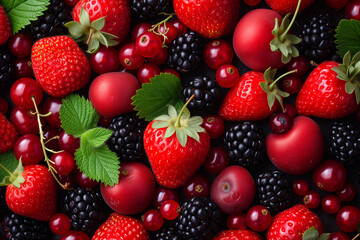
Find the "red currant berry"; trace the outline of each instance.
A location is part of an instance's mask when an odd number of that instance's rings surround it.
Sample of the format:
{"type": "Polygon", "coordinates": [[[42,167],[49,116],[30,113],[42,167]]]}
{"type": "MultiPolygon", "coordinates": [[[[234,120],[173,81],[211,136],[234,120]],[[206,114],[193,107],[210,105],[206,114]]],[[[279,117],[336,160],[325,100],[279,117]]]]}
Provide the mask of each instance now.
{"type": "Polygon", "coordinates": [[[75,5],[81,0],[64,0],[65,4],[69,6],[70,7],[75,7],[75,5]]]}
{"type": "Polygon", "coordinates": [[[181,209],[179,203],[173,200],[166,200],[161,206],[160,211],[162,216],[167,220],[173,220],[177,218],[179,214],[181,209]]]}
{"type": "Polygon", "coordinates": [[[155,56],[160,52],[162,47],[162,43],[160,37],[156,34],[152,32],[145,32],[142,34],[137,38],[135,43],[137,52],[139,54],[144,57],[151,57],[155,56]]]}
{"type": "Polygon", "coordinates": [[[164,187],[158,187],[156,190],[153,201],[153,204],[155,208],[160,208],[162,204],[163,203],[168,200],[174,200],[178,202],[179,201],[179,197],[177,192],[173,189],[169,189],[164,187]]]}
{"type": "Polygon", "coordinates": [[[140,23],[136,25],[133,29],[131,33],[131,40],[134,42],[136,42],[137,38],[142,34],[146,32],[152,28],[151,24],[149,23],[140,23]]]}
{"type": "Polygon", "coordinates": [[[290,76],[286,76],[282,81],[282,87],[284,91],[290,94],[295,94],[299,92],[301,88],[302,84],[302,83],[301,79],[297,76],[293,75],[288,75],[290,76]]]}
{"type": "Polygon", "coordinates": [[[221,117],[220,117],[216,115],[209,115],[211,116],[206,116],[203,121],[202,126],[210,136],[211,139],[214,139],[219,137],[223,134],[224,130],[224,123],[221,117]]]}
{"type": "Polygon", "coordinates": [[[210,189],[211,185],[210,181],[204,176],[199,174],[194,174],[187,180],[183,187],[183,192],[186,198],[190,199],[194,197],[208,197],[210,193],[210,189]]]}
{"type": "Polygon", "coordinates": [[[298,195],[299,196],[304,196],[309,190],[309,186],[308,182],[302,179],[298,179],[300,180],[296,180],[293,184],[293,190],[294,194],[298,195]]]}
{"type": "Polygon", "coordinates": [[[239,72],[237,68],[235,66],[228,64],[226,64],[219,67],[216,72],[216,80],[220,86],[226,88],[230,88],[236,85],[238,82],[240,78],[239,72]]]}
{"type": "Polygon", "coordinates": [[[34,80],[30,78],[22,78],[18,80],[12,85],[12,86],[10,90],[10,95],[11,99],[15,105],[23,109],[34,109],[34,104],[31,98],[32,97],[36,98],[35,99],[36,105],[39,105],[43,97],[43,92],[41,87],[39,83],[34,80]]]}
{"type": "Polygon", "coordinates": [[[127,44],[122,47],[119,54],[119,59],[122,66],[127,69],[134,70],[139,68],[144,62],[145,58],[137,53],[136,49],[135,44],[127,44]]]}
{"type": "Polygon", "coordinates": [[[261,0],[243,0],[245,4],[249,5],[250,6],[255,6],[261,2],[261,0]]]}
{"type": "Polygon", "coordinates": [[[293,124],[293,119],[290,118],[287,114],[283,113],[276,113],[272,115],[270,119],[270,127],[273,133],[278,134],[284,134],[288,132],[291,128],[293,124]]]}
{"type": "Polygon", "coordinates": [[[79,186],[83,188],[95,188],[98,184],[98,182],[94,180],[89,179],[83,172],[79,171],[78,171],[76,175],[76,181],[79,186]]]}
{"type": "Polygon", "coordinates": [[[230,161],[228,155],[227,151],[222,147],[214,146],[216,147],[211,147],[207,156],[203,164],[205,169],[210,173],[214,174],[218,174],[228,166],[230,161]]]}
{"type": "Polygon", "coordinates": [[[177,29],[171,22],[167,22],[162,24],[161,24],[159,28],[156,28],[155,33],[156,31],[157,35],[158,33],[162,43],[163,42],[164,42],[164,34],[166,37],[165,44],[168,44],[172,42],[177,36],[177,29]]]}
{"type": "Polygon", "coordinates": [[[6,114],[5,113],[7,112],[8,108],[8,103],[6,99],[0,96],[0,113],[6,114]]]}
{"type": "Polygon", "coordinates": [[[163,47],[165,48],[162,48],[161,50],[156,56],[148,58],[149,62],[159,66],[160,65],[166,62],[168,54],[168,52],[167,48],[163,47]]]}
{"type": "Polygon", "coordinates": [[[18,33],[11,36],[8,41],[8,47],[10,51],[14,56],[19,57],[27,57],[31,52],[32,45],[32,41],[30,36],[24,33],[18,33]]]}
{"type": "Polygon", "coordinates": [[[150,209],[144,214],[142,218],[144,226],[147,230],[151,231],[155,231],[159,230],[162,226],[164,222],[164,219],[159,210],[154,209],[150,209]]]}
{"type": "Polygon", "coordinates": [[[186,25],[183,24],[180,20],[176,19],[170,22],[174,25],[173,26],[177,29],[177,37],[179,37],[183,35],[187,32],[187,28],[186,25]]]}
{"type": "Polygon", "coordinates": [[[236,213],[228,216],[227,221],[227,226],[229,230],[238,230],[245,229],[246,227],[246,218],[245,214],[241,213],[236,213]]]}
{"type": "Polygon", "coordinates": [[[43,130],[44,142],[46,147],[55,151],[56,151],[60,150],[58,144],[58,137],[60,133],[61,130],[48,125],[44,125],[46,126],[43,126],[43,130]]]}
{"type": "Polygon", "coordinates": [[[51,230],[54,234],[58,235],[62,235],[69,231],[71,224],[69,217],[67,215],[59,213],[60,214],[54,214],[51,218],[49,224],[51,230]]]}
{"type": "Polygon", "coordinates": [[[280,107],[279,110],[276,112],[280,113],[284,113],[290,117],[292,119],[294,119],[296,117],[297,113],[296,108],[291,104],[285,103],[284,106],[284,112],[280,107]]]}
{"type": "Polygon", "coordinates": [[[62,102],[62,98],[49,97],[45,102],[43,106],[43,111],[44,113],[48,113],[51,112],[51,115],[47,117],[46,116],[46,121],[52,126],[56,128],[60,128],[61,126],[61,122],[59,112],[62,102]]]}
{"type": "Polygon", "coordinates": [[[118,51],[113,47],[111,47],[101,46],[98,51],[90,56],[90,61],[91,67],[96,73],[101,74],[109,72],[113,72],[117,70],[120,66],[120,64],[118,56],[118,51]]]}
{"type": "Polygon", "coordinates": [[[33,134],[27,134],[18,138],[14,146],[14,153],[15,157],[20,161],[20,157],[23,165],[30,165],[35,164],[41,161],[44,157],[42,146],[40,142],[40,138],[37,136],[33,134]]]}
{"type": "Polygon", "coordinates": [[[329,240],[350,240],[350,237],[344,233],[342,232],[335,232],[331,233],[328,239],[329,240]]]}
{"type": "Polygon", "coordinates": [[[73,169],[75,165],[75,162],[72,154],[68,152],[64,151],[58,153],[56,153],[52,155],[51,160],[54,163],[51,163],[51,165],[55,170],[58,175],[68,175],[73,169]]]}
{"type": "Polygon", "coordinates": [[[347,19],[351,19],[360,20],[360,0],[352,0],[346,5],[345,10],[345,18],[347,19]]]}
{"type": "Polygon", "coordinates": [[[180,79],[180,76],[178,72],[172,69],[165,69],[161,72],[166,73],[168,73],[172,74],[176,76],[180,79]]]}
{"type": "Polygon", "coordinates": [[[64,131],[60,133],[59,140],[58,139],[59,148],[68,152],[72,154],[74,154],[76,150],[80,147],[80,139],[78,138],[73,137],[73,136],[68,134],[64,131]]]}
{"type": "Polygon", "coordinates": [[[318,192],[314,191],[308,191],[303,197],[303,201],[304,205],[311,209],[315,208],[319,206],[321,201],[321,198],[318,192]]]}
{"type": "Polygon", "coordinates": [[[356,231],[357,228],[360,220],[360,211],[358,208],[351,206],[343,206],[338,212],[336,218],[336,222],[338,226],[342,231],[347,232],[352,232],[356,231]]]}
{"type": "Polygon", "coordinates": [[[151,63],[145,63],[147,64],[143,64],[139,69],[137,73],[138,80],[142,83],[149,83],[151,78],[153,78],[155,75],[159,75],[161,71],[160,72],[160,68],[156,65],[151,63]]]}
{"type": "MultiPolygon", "coordinates": [[[[31,114],[29,110],[27,110],[21,109],[15,106],[12,110],[10,116],[10,120],[11,122],[15,127],[20,135],[31,134],[39,134],[39,128],[37,119],[37,115],[31,114]]],[[[46,119],[42,118],[40,119],[43,121],[46,119]]]]}
{"type": "Polygon", "coordinates": [[[80,231],[70,231],[62,235],[59,239],[60,240],[90,240],[89,236],[85,233],[80,231]]]}
{"type": "Polygon", "coordinates": [[[231,64],[233,57],[233,49],[230,44],[226,41],[221,39],[217,39],[210,42],[205,46],[203,56],[206,65],[213,69],[217,70],[220,66],[227,64],[231,64]]]}
{"type": "Polygon", "coordinates": [[[329,214],[333,214],[339,211],[339,210],[341,206],[341,202],[339,197],[335,195],[328,195],[323,198],[321,203],[323,211],[329,214]]]}
{"type": "Polygon", "coordinates": [[[309,68],[309,63],[307,59],[303,56],[301,55],[295,58],[292,58],[288,64],[286,64],[287,71],[297,70],[298,71],[292,74],[293,75],[298,76],[302,76],[307,73],[307,72],[309,68]]]}
{"type": "Polygon", "coordinates": [[[271,223],[272,218],[270,213],[266,207],[258,205],[257,205],[250,208],[246,215],[246,223],[248,227],[257,232],[265,231],[270,225],[271,223]]]}
{"type": "Polygon", "coordinates": [[[315,186],[324,191],[333,192],[334,192],[340,189],[346,183],[347,175],[346,169],[344,168],[342,164],[337,161],[333,160],[328,160],[319,164],[315,169],[313,173],[313,179],[315,186]]]}
{"type": "Polygon", "coordinates": [[[31,63],[31,60],[28,58],[18,58],[14,60],[14,63],[15,67],[14,71],[16,78],[16,79],[23,78],[32,78],[34,75],[31,63]]]}
{"type": "Polygon", "coordinates": [[[340,200],[343,202],[348,202],[353,200],[356,194],[356,190],[353,184],[349,182],[348,181],[345,185],[338,190],[336,192],[337,196],[339,196],[340,200]]]}

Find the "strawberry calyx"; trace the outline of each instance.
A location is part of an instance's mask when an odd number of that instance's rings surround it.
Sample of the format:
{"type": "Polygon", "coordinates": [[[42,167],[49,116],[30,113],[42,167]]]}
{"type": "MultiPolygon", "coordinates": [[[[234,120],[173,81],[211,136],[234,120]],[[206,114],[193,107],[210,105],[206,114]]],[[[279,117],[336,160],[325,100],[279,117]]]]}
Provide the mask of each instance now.
{"type": "Polygon", "coordinates": [[[270,47],[272,51],[280,51],[282,54],[281,59],[282,63],[286,64],[290,61],[292,57],[299,57],[299,52],[295,46],[292,46],[301,42],[301,38],[298,37],[292,34],[288,34],[294,22],[300,7],[301,0],[299,0],[297,6],[296,10],[292,19],[290,23],[289,16],[290,18],[291,13],[288,13],[283,19],[279,27],[278,18],[275,19],[275,26],[272,32],[274,39],[270,43],[270,47]]]}
{"type": "Polygon", "coordinates": [[[166,40],[169,38],[165,35],[168,33],[169,29],[170,28],[166,27],[166,22],[170,19],[176,14],[174,13],[170,13],[170,14],[161,12],[163,13],[161,13],[159,14],[167,16],[167,18],[166,18],[160,22],[155,24],[151,26],[152,28],[148,30],[152,32],[153,32],[158,35],[163,37],[163,40],[162,47],[167,47],[166,42],[166,40]],[[163,34],[160,29],[162,24],[164,24],[164,27],[165,31],[163,34]]]}
{"type": "Polygon", "coordinates": [[[314,226],[306,230],[303,234],[302,240],[327,240],[329,238],[330,234],[331,233],[324,233],[320,235],[318,231],[314,226]]]}
{"type": "Polygon", "coordinates": [[[0,181],[0,186],[6,186],[11,184],[17,188],[20,188],[20,185],[25,182],[25,178],[23,176],[24,168],[21,161],[21,157],[19,160],[19,163],[15,170],[12,172],[9,171],[5,166],[0,163],[0,167],[8,173],[9,175],[4,177],[4,178],[1,183],[0,181]]]}
{"type": "Polygon", "coordinates": [[[355,93],[355,98],[358,105],[360,102],[360,52],[357,52],[351,59],[351,55],[349,50],[343,57],[343,62],[337,67],[330,68],[339,75],[336,77],[341,80],[346,81],[345,85],[345,89],[346,93],[350,94],[355,93]]]}
{"type": "Polygon", "coordinates": [[[114,40],[117,36],[101,31],[105,25],[105,17],[103,17],[91,22],[90,17],[87,11],[82,7],[81,8],[79,19],[80,22],[75,21],[71,21],[65,24],[69,31],[72,38],[77,42],[82,42],[87,44],[88,48],[87,52],[92,54],[98,51],[100,44],[107,46],[105,47],[114,46],[120,42],[114,40]]]}
{"type": "Polygon", "coordinates": [[[203,122],[203,120],[201,116],[190,117],[190,112],[186,107],[189,103],[189,102],[193,100],[194,94],[185,104],[182,108],[179,113],[177,111],[173,105],[169,105],[168,110],[168,115],[162,115],[155,118],[151,128],[155,128],[153,129],[167,128],[163,137],[164,139],[169,137],[176,133],[176,136],[181,146],[185,147],[187,142],[187,138],[190,137],[194,139],[200,143],[200,138],[198,133],[205,132],[205,129],[200,126],[203,122]]]}

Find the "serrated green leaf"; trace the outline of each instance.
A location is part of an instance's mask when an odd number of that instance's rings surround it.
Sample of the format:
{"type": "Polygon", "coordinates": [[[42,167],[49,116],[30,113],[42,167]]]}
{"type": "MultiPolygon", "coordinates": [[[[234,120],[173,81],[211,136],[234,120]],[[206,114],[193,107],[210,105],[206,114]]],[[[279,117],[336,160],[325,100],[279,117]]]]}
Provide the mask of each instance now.
{"type": "MultiPolygon", "coordinates": [[[[19,163],[19,162],[16,158],[13,151],[8,151],[8,152],[0,154],[0,163],[11,172],[13,172],[17,167],[19,163]]],[[[0,183],[6,176],[10,176],[9,175],[1,166],[0,168],[0,183]]]]}
{"type": "Polygon", "coordinates": [[[324,233],[320,235],[316,240],[327,240],[329,238],[330,234],[331,233],[324,233]]]}
{"type": "Polygon", "coordinates": [[[61,107],[59,111],[61,122],[61,126],[67,134],[73,135],[75,137],[80,137],[83,133],[92,128],[96,127],[98,121],[99,115],[93,107],[90,101],[86,100],[85,98],[78,95],[70,95],[63,99],[61,107]]]}
{"type": "Polygon", "coordinates": [[[110,130],[105,128],[98,127],[86,131],[86,132],[81,135],[81,140],[84,141],[86,140],[91,143],[94,147],[98,147],[105,143],[106,140],[112,135],[113,131],[110,130]]]}
{"type": "Polygon", "coordinates": [[[43,11],[47,10],[47,6],[50,4],[50,0],[0,0],[0,5],[2,5],[6,12],[8,17],[11,24],[12,32],[15,33],[22,29],[33,21],[37,20],[39,16],[43,15],[43,11]]]}
{"type": "Polygon", "coordinates": [[[316,240],[319,235],[319,234],[316,228],[314,226],[308,229],[304,232],[302,240],[316,240]]]}
{"type": "Polygon", "coordinates": [[[356,53],[360,51],[360,21],[352,19],[353,20],[342,19],[339,23],[336,30],[334,31],[336,32],[335,37],[335,43],[337,48],[337,52],[342,58],[349,50],[351,54],[351,55],[355,55],[356,53]]]}

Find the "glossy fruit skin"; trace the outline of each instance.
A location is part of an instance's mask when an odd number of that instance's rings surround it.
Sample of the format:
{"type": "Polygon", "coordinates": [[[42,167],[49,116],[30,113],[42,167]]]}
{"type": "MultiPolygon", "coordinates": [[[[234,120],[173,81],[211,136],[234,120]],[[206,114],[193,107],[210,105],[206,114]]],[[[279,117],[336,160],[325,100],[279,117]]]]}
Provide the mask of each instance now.
{"type": "Polygon", "coordinates": [[[336,216],[336,221],[337,225],[342,231],[347,232],[352,232],[356,231],[360,218],[360,211],[358,208],[351,206],[343,206],[338,212],[336,216]]]}
{"type": "Polygon", "coordinates": [[[256,205],[256,206],[251,207],[248,211],[246,215],[246,223],[249,228],[256,232],[259,232],[264,231],[270,226],[272,218],[270,213],[266,207],[260,205],[256,205]]]}
{"type": "Polygon", "coordinates": [[[154,209],[150,209],[142,216],[143,220],[143,224],[146,229],[150,231],[155,231],[159,230],[162,226],[164,222],[164,219],[159,210],[154,209]]]}
{"type": "Polygon", "coordinates": [[[95,188],[98,184],[98,182],[94,180],[89,179],[83,172],[79,171],[78,171],[76,175],[76,183],[83,188],[95,188]]]}
{"type": "Polygon", "coordinates": [[[215,139],[219,137],[223,134],[224,130],[224,124],[223,119],[216,115],[208,115],[210,116],[206,116],[203,120],[203,122],[201,126],[205,129],[210,136],[211,139],[215,139]]]}
{"type": "Polygon", "coordinates": [[[34,75],[32,67],[30,58],[18,58],[14,60],[15,70],[15,75],[17,79],[22,78],[33,78],[34,75]]]}
{"type": "Polygon", "coordinates": [[[156,65],[152,63],[145,63],[138,69],[137,76],[137,77],[141,84],[145,83],[149,83],[151,78],[155,76],[155,75],[159,75],[161,71],[159,67],[156,65]]]}
{"type": "Polygon", "coordinates": [[[0,153],[4,153],[9,151],[9,150],[13,149],[18,137],[18,133],[16,129],[6,118],[1,112],[0,115],[0,153]]]}
{"type": "Polygon", "coordinates": [[[141,87],[137,79],[132,75],[128,73],[122,72],[112,72],[103,74],[94,79],[90,86],[89,93],[89,99],[94,107],[100,115],[111,117],[116,116],[120,114],[129,112],[133,110],[132,102],[131,97],[135,94],[137,89],[141,87]]]}
{"type": "Polygon", "coordinates": [[[351,19],[360,20],[360,1],[358,0],[352,0],[346,5],[345,10],[345,18],[347,19],[351,19]]]}
{"type": "Polygon", "coordinates": [[[187,32],[188,28],[187,30],[187,26],[185,26],[179,19],[175,19],[170,22],[174,25],[173,26],[177,29],[177,37],[179,37],[183,35],[187,32]]]}
{"type": "Polygon", "coordinates": [[[284,112],[280,107],[277,112],[282,112],[288,115],[289,116],[291,116],[289,117],[293,119],[295,118],[297,114],[295,106],[291,104],[287,103],[285,103],[284,106],[284,112]]]}
{"type": "Polygon", "coordinates": [[[149,62],[154,64],[158,66],[159,66],[165,63],[167,59],[168,55],[168,49],[165,47],[163,47],[158,54],[153,57],[148,58],[148,60],[149,62]]]}
{"type": "Polygon", "coordinates": [[[31,165],[29,166],[24,166],[24,170],[23,175],[25,182],[21,184],[19,189],[12,185],[8,185],[6,191],[6,201],[9,208],[14,212],[18,214],[36,219],[42,221],[49,221],[51,217],[55,212],[57,207],[57,199],[56,184],[51,174],[45,166],[39,165],[31,165]]]}
{"type": "Polygon", "coordinates": [[[153,57],[157,55],[161,50],[162,46],[162,43],[159,36],[153,32],[145,32],[139,36],[136,40],[135,44],[137,52],[142,56],[145,57],[153,57]]]}
{"type": "Polygon", "coordinates": [[[43,151],[41,146],[40,139],[37,135],[31,134],[27,134],[22,136],[17,139],[14,148],[14,152],[15,156],[19,161],[21,157],[21,160],[23,165],[30,165],[35,164],[41,161],[44,157],[43,151]]]}
{"type": "Polygon", "coordinates": [[[49,124],[50,125],[55,128],[59,128],[61,127],[61,123],[59,111],[60,108],[62,103],[62,98],[48,97],[43,105],[43,111],[44,113],[48,113],[51,112],[51,115],[47,117],[46,116],[46,120],[49,124]]]}
{"type": "Polygon", "coordinates": [[[309,190],[309,186],[308,182],[302,179],[298,179],[300,180],[296,180],[293,184],[293,190],[294,194],[298,195],[296,196],[301,196],[305,195],[308,191],[309,190]]]}
{"type": "Polygon", "coordinates": [[[161,72],[165,73],[169,73],[172,74],[176,76],[180,79],[180,77],[179,73],[175,70],[168,68],[169,69],[165,69],[161,72]]]}
{"type": "MultiPolygon", "coordinates": [[[[290,12],[294,14],[298,1],[296,0],[265,0],[268,5],[274,10],[277,12],[278,12],[283,15],[285,15],[290,12]]],[[[301,5],[299,11],[300,12],[310,6],[314,0],[305,0],[301,2],[301,5]]]]}
{"type": "Polygon", "coordinates": [[[259,234],[247,229],[242,229],[240,230],[224,230],[218,233],[212,240],[228,240],[232,239],[237,240],[263,240],[263,239],[259,234]]]}
{"type": "Polygon", "coordinates": [[[243,0],[244,3],[250,6],[255,6],[261,2],[261,0],[243,0]]]}
{"type": "Polygon", "coordinates": [[[217,70],[220,66],[231,63],[233,58],[233,51],[231,46],[229,43],[222,39],[218,39],[212,41],[207,44],[206,45],[203,51],[203,58],[207,66],[213,69],[217,70]]]}
{"type": "Polygon", "coordinates": [[[338,190],[336,192],[337,196],[339,196],[340,200],[343,202],[348,202],[353,200],[356,194],[356,190],[353,184],[348,182],[346,184],[338,190]]]}
{"type": "Polygon", "coordinates": [[[30,36],[26,34],[22,33],[18,33],[11,36],[8,41],[8,46],[10,51],[14,56],[19,57],[26,57],[31,53],[32,41],[30,36]]]}
{"type": "Polygon", "coordinates": [[[169,189],[161,186],[157,188],[155,192],[153,201],[152,202],[155,208],[160,208],[163,203],[168,200],[173,200],[178,202],[179,201],[179,197],[177,191],[173,189],[169,189]]]}
{"type": "Polygon", "coordinates": [[[228,88],[230,88],[236,85],[238,82],[240,78],[240,75],[238,70],[235,66],[228,64],[227,64],[220,66],[217,70],[216,75],[216,79],[218,83],[221,87],[228,88]]]}
{"type": "Polygon", "coordinates": [[[138,55],[135,44],[125,44],[121,49],[119,53],[119,57],[121,65],[125,68],[127,69],[134,70],[139,68],[144,62],[145,58],[139,54],[138,55]]]}
{"type": "Polygon", "coordinates": [[[333,160],[326,160],[318,165],[315,169],[313,173],[313,181],[315,185],[315,186],[324,191],[333,192],[334,192],[340,189],[346,182],[347,178],[347,174],[346,170],[343,166],[342,164],[337,161],[333,160]]]}
{"type": "Polygon", "coordinates": [[[295,175],[302,175],[312,170],[321,160],[324,154],[324,142],[321,130],[315,121],[307,117],[301,116],[295,118],[293,126],[290,131],[283,135],[269,134],[266,138],[266,147],[269,158],[273,163],[277,167],[284,172],[295,175]]]}
{"type": "Polygon", "coordinates": [[[63,152],[56,153],[52,155],[51,159],[54,163],[55,164],[51,164],[54,168],[56,171],[58,175],[68,175],[73,169],[75,165],[75,163],[73,155],[70,153],[65,151],[61,151],[63,152]]]}
{"type": "Polygon", "coordinates": [[[64,150],[72,154],[74,154],[76,150],[80,147],[80,139],[78,138],[73,137],[73,136],[68,134],[64,131],[62,131],[59,136],[58,144],[60,149],[64,150]]]}
{"type": "Polygon", "coordinates": [[[229,230],[238,230],[245,229],[246,227],[246,215],[242,213],[238,213],[234,214],[230,214],[227,219],[227,226],[229,230]]]}
{"type": "Polygon", "coordinates": [[[236,165],[230,166],[223,170],[216,178],[212,184],[211,189],[210,196],[212,201],[217,204],[221,211],[227,214],[238,213],[244,210],[249,207],[254,199],[256,190],[255,183],[252,177],[248,171],[244,168],[236,165]]]}
{"type": "Polygon", "coordinates": [[[341,206],[341,201],[339,197],[335,195],[327,195],[322,199],[321,204],[323,211],[329,214],[332,214],[337,213],[341,206]]]}
{"type": "Polygon", "coordinates": [[[302,76],[307,73],[307,72],[309,68],[309,63],[307,59],[303,56],[301,55],[299,56],[291,59],[289,63],[286,64],[286,67],[287,71],[297,70],[297,72],[291,74],[297,76],[302,76]]]}
{"type": "Polygon", "coordinates": [[[91,67],[96,73],[101,74],[109,72],[115,72],[120,66],[120,64],[118,56],[118,52],[114,47],[110,47],[100,46],[100,49],[95,53],[90,55],[90,63],[91,67]]]}
{"type": "Polygon", "coordinates": [[[303,198],[303,204],[310,209],[316,208],[320,205],[321,201],[321,198],[318,192],[314,191],[310,191],[304,195],[303,198]]]}
{"type": "Polygon", "coordinates": [[[39,133],[39,129],[36,115],[31,115],[30,111],[21,109],[15,106],[12,110],[10,116],[10,120],[12,124],[13,124],[17,131],[20,135],[31,134],[37,134],[39,133]]]}
{"type": "Polygon", "coordinates": [[[27,110],[34,109],[34,104],[31,99],[32,95],[35,99],[35,101],[37,105],[39,105],[43,97],[43,92],[41,87],[39,83],[34,80],[30,78],[21,78],[16,81],[12,86],[10,90],[10,95],[11,99],[15,105],[23,109],[27,110]]]}
{"type": "Polygon", "coordinates": [[[210,173],[214,174],[218,174],[228,166],[230,162],[228,154],[225,148],[217,146],[213,147],[211,147],[205,161],[203,165],[206,170],[210,173]]]}
{"type": "Polygon", "coordinates": [[[143,22],[145,23],[140,23],[135,26],[132,30],[131,34],[131,38],[132,42],[136,42],[137,38],[142,34],[146,32],[150,29],[152,28],[150,23],[143,22]]]}
{"type": "Polygon", "coordinates": [[[44,127],[43,125],[43,130],[44,142],[46,147],[55,151],[59,151],[58,140],[56,137],[59,137],[60,132],[61,133],[60,129],[56,128],[53,127],[49,125],[45,125],[44,127]]]}
{"type": "Polygon", "coordinates": [[[211,184],[207,177],[204,176],[199,174],[195,174],[189,178],[184,185],[182,189],[184,194],[186,198],[190,199],[194,197],[208,197],[210,193],[210,188],[211,184]]]}
{"type": "Polygon", "coordinates": [[[281,51],[272,52],[270,48],[270,42],[274,37],[272,34],[276,17],[281,24],[282,16],[278,13],[272,10],[266,9],[256,9],[251,11],[250,11],[241,18],[235,29],[233,37],[233,46],[236,54],[244,64],[253,70],[263,72],[269,67],[278,69],[283,67],[284,65],[281,61],[281,51]]]}
{"type": "Polygon", "coordinates": [[[331,233],[328,239],[329,240],[350,240],[349,236],[342,232],[334,232],[332,233],[331,233]]]}
{"type": "Polygon", "coordinates": [[[70,231],[62,235],[59,239],[60,240],[90,240],[89,236],[85,233],[80,231],[70,231]]]}
{"type": "MultiPolygon", "coordinates": [[[[166,22],[166,27],[164,22],[162,25],[161,23],[160,28],[156,28],[155,31],[156,34],[163,34],[166,36],[165,43],[165,44],[169,44],[170,43],[176,38],[178,33],[177,32],[177,28],[171,23],[173,22],[166,22]]],[[[163,35],[158,35],[160,38],[162,43],[164,43],[164,39],[163,35]]]]}
{"type": "Polygon", "coordinates": [[[2,34],[0,38],[0,46],[7,42],[8,39],[11,35],[11,26],[7,15],[5,11],[1,5],[0,7],[0,31],[2,34]]]}
{"type": "Polygon", "coordinates": [[[50,220],[49,225],[52,232],[57,235],[62,235],[69,231],[71,224],[69,217],[64,214],[60,213],[53,215],[50,220]]]}
{"type": "Polygon", "coordinates": [[[290,94],[295,94],[299,92],[301,88],[302,84],[301,80],[298,76],[288,75],[290,76],[286,76],[282,81],[282,87],[284,91],[290,94]]]}
{"type": "Polygon", "coordinates": [[[166,200],[161,206],[160,211],[162,216],[167,220],[173,220],[177,218],[181,210],[179,203],[173,200],[166,200]]]}
{"type": "Polygon", "coordinates": [[[113,187],[105,186],[102,182],[100,187],[102,196],[105,201],[113,210],[118,212],[122,214],[135,214],[139,213],[147,208],[151,202],[153,198],[155,191],[155,179],[150,169],[144,165],[140,163],[134,162],[129,162],[127,163],[123,163],[119,166],[121,167],[119,178],[119,183],[114,185],[113,187]]]}
{"type": "Polygon", "coordinates": [[[80,0],[64,0],[65,4],[69,6],[70,7],[74,7],[79,1],[80,0]]]}
{"type": "Polygon", "coordinates": [[[291,128],[293,124],[293,119],[291,119],[291,117],[284,113],[275,113],[270,117],[270,121],[269,124],[271,129],[273,133],[278,134],[284,134],[288,132],[291,128]]]}

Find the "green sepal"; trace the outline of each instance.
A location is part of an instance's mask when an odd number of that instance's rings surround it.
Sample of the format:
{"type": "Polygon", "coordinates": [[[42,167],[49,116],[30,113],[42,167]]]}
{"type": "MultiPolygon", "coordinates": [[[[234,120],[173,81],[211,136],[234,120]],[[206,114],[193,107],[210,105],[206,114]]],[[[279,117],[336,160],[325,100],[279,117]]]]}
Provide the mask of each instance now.
{"type": "Polygon", "coordinates": [[[16,168],[11,175],[5,176],[0,184],[0,186],[6,186],[11,184],[17,188],[20,188],[20,185],[26,181],[22,175],[23,171],[24,173],[24,168],[21,161],[21,157],[19,160],[19,162],[16,168]]]}
{"type": "Polygon", "coordinates": [[[303,235],[302,240],[316,240],[319,235],[319,233],[315,227],[314,226],[310,228],[305,231],[303,235]]]}
{"type": "Polygon", "coordinates": [[[332,234],[328,233],[324,233],[320,235],[316,240],[327,240],[330,236],[332,234]]]}

